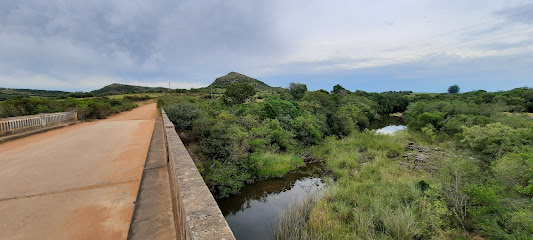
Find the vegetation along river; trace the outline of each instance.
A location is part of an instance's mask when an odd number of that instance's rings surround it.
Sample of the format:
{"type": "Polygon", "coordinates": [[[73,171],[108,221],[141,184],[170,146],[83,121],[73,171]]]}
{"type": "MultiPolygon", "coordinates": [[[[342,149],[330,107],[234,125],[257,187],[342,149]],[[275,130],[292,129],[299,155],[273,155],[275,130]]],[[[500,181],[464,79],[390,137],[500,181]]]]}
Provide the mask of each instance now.
{"type": "MultiPolygon", "coordinates": [[[[324,185],[324,181],[319,177],[322,167],[319,163],[309,163],[304,167],[289,173],[282,178],[268,179],[250,184],[241,189],[240,194],[225,198],[217,201],[220,208],[236,238],[240,240],[252,239],[256,240],[269,239],[273,239],[273,229],[278,220],[278,214],[285,210],[285,208],[298,199],[303,197],[307,193],[321,190],[324,185]]],[[[397,130],[401,130],[405,128],[403,118],[386,116],[379,121],[373,123],[371,127],[373,129],[384,131],[390,134],[397,130]]]]}

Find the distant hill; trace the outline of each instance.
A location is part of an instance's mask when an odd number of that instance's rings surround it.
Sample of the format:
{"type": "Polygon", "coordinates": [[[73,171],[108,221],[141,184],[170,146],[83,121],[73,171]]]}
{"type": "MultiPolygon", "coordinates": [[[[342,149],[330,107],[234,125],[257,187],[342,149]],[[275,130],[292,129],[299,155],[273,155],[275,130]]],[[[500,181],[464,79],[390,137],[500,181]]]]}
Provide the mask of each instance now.
{"type": "Polygon", "coordinates": [[[64,91],[46,90],[24,89],[1,88],[0,88],[0,101],[5,100],[18,98],[25,97],[37,96],[42,97],[49,97],[49,98],[62,96],[69,93],[64,91]]]}
{"type": "Polygon", "coordinates": [[[276,89],[272,87],[261,81],[247,76],[236,72],[231,72],[223,76],[218,78],[211,84],[207,87],[206,86],[207,89],[212,87],[215,88],[225,88],[231,84],[235,82],[244,82],[252,84],[257,90],[262,91],[267,91],[276,89]]]}
{"type": "Polygon", "coordinates": [[[160,92],[164,92],[169,90],[167,88],[159,87],[149,87],[130,85],[115,83],[113,83],[102,88],[91,92],[92,93],[96,95],[111,95],[115,94],[136,93],[141,93],[160,92]]]}

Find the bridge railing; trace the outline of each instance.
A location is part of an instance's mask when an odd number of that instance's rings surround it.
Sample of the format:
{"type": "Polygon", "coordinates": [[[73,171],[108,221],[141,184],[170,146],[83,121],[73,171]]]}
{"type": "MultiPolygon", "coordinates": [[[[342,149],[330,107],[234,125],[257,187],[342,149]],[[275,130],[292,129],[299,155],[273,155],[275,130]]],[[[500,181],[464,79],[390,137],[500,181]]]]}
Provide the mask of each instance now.
{"type": "Polygon", "coordinates": [[[57,113],[50,113],[34,115],[16,117],[4,118],[0,118],[0,136],[9,134],[13,133],[17,133],[26,131],[45,127],[67,122],[77,121],[77,112],[59,112],[57,113]]]}
{"type": "Polygon", "coordinates": [[[173,124],[169,119],[163,109],[161,109],[164,127],[164,131],[168,154],[168,162],[172,196],[174,216],[178,239],[210,240],[215,239],[236,240],[219,208],[217,204],[198,171],[193,161],[174,128],[173,124]]]}

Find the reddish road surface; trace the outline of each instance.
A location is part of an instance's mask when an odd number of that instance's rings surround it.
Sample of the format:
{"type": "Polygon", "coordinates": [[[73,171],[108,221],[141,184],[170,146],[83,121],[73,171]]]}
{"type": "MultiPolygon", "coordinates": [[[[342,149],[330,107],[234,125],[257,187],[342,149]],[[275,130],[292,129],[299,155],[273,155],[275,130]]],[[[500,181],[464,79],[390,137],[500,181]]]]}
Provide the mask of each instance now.
{"type": "Polygon", "coordinates": [[[126,239],[143,170],[157,114],[155,103],[150,103],[127,112],[119,114],[104,120],[84,123],[0,144],[0,239],[126,239]]]}

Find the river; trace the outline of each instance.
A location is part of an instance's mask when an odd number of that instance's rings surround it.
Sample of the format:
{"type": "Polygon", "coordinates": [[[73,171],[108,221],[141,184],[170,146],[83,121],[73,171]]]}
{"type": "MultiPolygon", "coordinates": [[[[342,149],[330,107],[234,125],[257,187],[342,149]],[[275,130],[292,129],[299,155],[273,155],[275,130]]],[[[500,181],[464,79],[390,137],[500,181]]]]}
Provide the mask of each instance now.
{"type": "Polygon", "coordinates": [[[257,182],[246,186],[242,189],[240,194],[226,198],[218,200],[218,204],[235,236],[239,240],[253,239],[256,240],[268,240],[272,239],[272,230],[277,221],[278,213],[282,211],[290,204],[307,192],[320,190],[325,184],[319,177],[314,177],[321,168],[318,163],[311,163],[304,167],[289,173],[282,178],[270,179],[257,182]]]}

